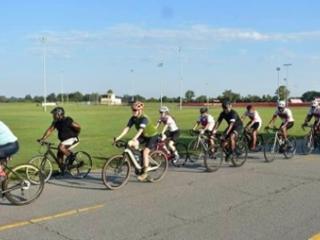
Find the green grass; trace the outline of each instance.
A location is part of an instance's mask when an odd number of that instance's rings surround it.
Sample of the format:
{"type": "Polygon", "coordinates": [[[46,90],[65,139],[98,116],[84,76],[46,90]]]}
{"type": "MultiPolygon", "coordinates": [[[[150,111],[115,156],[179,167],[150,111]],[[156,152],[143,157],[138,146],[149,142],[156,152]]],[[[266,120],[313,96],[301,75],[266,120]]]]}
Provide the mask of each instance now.
{"type": "MultiPolygon", "coordinates": [[[[126,125],[131,113],[129,106],[108,106],[77,104],[63,105],[66,110],[66,115],[70,116],[82,126],[81,136],[81,143],[77,149],[85,150],[93,156],[100,156],[107,157],[120,151],[111,146],[113,137],[118,135],[126,125]]],[[[44,113],[42,109],[34,104],[23,103],[15,104],[0,104],[1,114],[0,120],[5,122],[13,131],[19,139],[20,145],[20,151],[14,158],[13,164],[26,162],[33,156],[39,153],[39,144],[36,143],[36,139],[40,138],[47,127],[51,124],[52,118],[49,112],[44,113]]],[[[176,104],[169,104],[172,114],[176,119],[179,126],[183,130],[182,138],[188,138],[186,131],[192,127],[198,117],[198,108],[194,107],[186,107],[181,112],[176,104]]],[[[301,138],[305,133],[301,130],[300,126],[308,109],[304,108],[292,108],[296,122],[295,126],[289,133],[301,138]]],[[[158,104],[147,104],[145,112],[155,123],[158,118],[158,104]]],[[[265,124],[269,121],[274,111],[272,107],[271,108],[258,109],[265,124]]],[[[220,112],[220,108],[214,108],[209,110],[216,120],[220,112]]],[[[53,135],[50,140],[57,143],[56,135],[53,135]]],[[[242,115],[244,109],[235,109],[242,115]]],[[[95,165],[100,165],[99,160],[95,160],[95,165]]],[[[136,131],[132,130],[131,135],[136,131]]],[[[224,129],[224,125],[219,128],[224,129]]]]}

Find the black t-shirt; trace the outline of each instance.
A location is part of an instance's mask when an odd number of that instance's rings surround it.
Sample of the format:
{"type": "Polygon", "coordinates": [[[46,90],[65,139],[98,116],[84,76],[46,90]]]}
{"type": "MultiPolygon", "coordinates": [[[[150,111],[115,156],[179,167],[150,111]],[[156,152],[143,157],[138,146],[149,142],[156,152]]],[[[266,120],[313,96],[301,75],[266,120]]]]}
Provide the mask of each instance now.
{"type": "Polygon", "coordinates": [[[229,126],[232,123],[234,123],[234,128],[242,127],[242,122],[238,114],[235,110],[232,109],[231,111],[227,113],[223,111],[224,112],[221,112],[219,117],[218,120],[219,124],[222,120],[226,120],[229,126]]]}
{"type": "Polygon", "coordinates": [[[57,121],[53,121],[52,125],[58,132],[58,137],[61,142],[70,138],[78,137],[78,135],[79,133],[72,127],[73,119],[69,117],[66,117],[62,119],[57,121]]]}

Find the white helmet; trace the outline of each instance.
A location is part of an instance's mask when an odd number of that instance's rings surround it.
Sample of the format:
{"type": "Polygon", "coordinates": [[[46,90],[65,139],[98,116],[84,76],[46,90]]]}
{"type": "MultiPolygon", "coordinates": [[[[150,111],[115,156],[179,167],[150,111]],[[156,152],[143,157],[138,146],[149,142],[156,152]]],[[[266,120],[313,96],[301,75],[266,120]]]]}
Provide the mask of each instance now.
{"type": "Polygon", "coordinates": [[[286,104],[285,101],[279,101],[277,106],[279,107],[277,108],[285,108],[286,104]]]}
{"type": "Polygon", "coordinates": [[[162,106],[159,110],[160,113],[169,112],[169,108],[166,106],[162,106]]]}
{"type": "Polygon", "coordinates": [[[311,104],[311,107],[315,107],[315,108],[319,106],[319,105],[318,101],[314,100],[313,100],[311,104]]]}

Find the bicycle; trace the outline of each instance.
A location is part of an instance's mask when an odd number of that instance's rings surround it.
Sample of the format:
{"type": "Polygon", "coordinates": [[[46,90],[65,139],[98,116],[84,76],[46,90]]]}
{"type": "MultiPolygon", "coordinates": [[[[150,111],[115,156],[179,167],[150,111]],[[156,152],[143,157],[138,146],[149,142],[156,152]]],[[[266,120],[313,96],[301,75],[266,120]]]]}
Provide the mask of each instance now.
{"type": "MultiPolygon", "coordinates": [[[[72,177],[79,178],[85,178],[90,172],[92,168],[92,160],[90,155],[86,152],[82,151],[74,152],[75,159],[71,161],[70,159],[64,157],[63,165],[66,171],[70,173],[72,177]]],[[[58,161],[57,157],[55,152],[59,149],[52,143],[44,141],[38,143],[46,148],[45,153],[33,157],[29,162],[34,165],[39,167],[43,172],[45,176],[45,182],[49,181],[52,175],[53,171],[53,162],[57,163],[58,161]]],[[[61,171],[60,166],[58,169],[61,171]]],[[[73,148],[76,146],[74,144],[73,148]]]]}
{"type": "Polygon", "coordinates": [[[264,149],[264,157],[266,162],[271,162],[275,160],[277,154],[278,155],[283,155],[287,159],[292,159],[296,152],[296,139],[293,137],[288,137],[287,143],[284,139],[283,136],[280,131],[282,129],[278,128],[267,128],[269,127],[265,128],[265,129],[268,134],[271,131],[275,134],[266,141],[264,149]]]}
{"type": "Polygon", "coordinates": [[[4,197],[11,203],[15,205],[24,205],[29,204],[38,198],[41,194],[44,188],[44,176],[39,168],[31,164],[25,164],[17,165],[13,167],[9,167],[7,164],[10,158],[0,159],[0,164],[3,168],[6,175],[5,179],[1,183],[1,188],[0,193],[4,199],[4,197]]]}
{"type": "Polygon", "coordinates": [[[316,133],[313,125],[306,125],[301,127],[305,132],[305,128],[310,128],[310,130],[308,134],[304,137],[302,146],[302,150],[303,154],[307,155],[310,154],[318,148],[320,151],[320,138],[319,134],[317,135],[316,133]]]}
{"type": "MultiPolygon", "coordinates": [[[[246,139],[246,143],[248,144],[248,149],[251,149],[253,143],[252,130],[252,129],[245,128],[243,134],[246,139]]],[[[257,134],[256,146],[256,150],[255,148],[254,152],[259,152],[264,150],[264,139],[262,135],[261,134],[257,134]]]]}
{"type": "Polygon", "coordinates": [[[171,151],[169,149],[167,145],[168,145],[168,139],[162,140],[160,136],[155,150],[158,151],[162,151],[165,155],[169,162],[170,161],[171,162],[173,166],[178,167],[182,166],[187,160],[188,156],[187,146],[183,143],[179,142],[178,141],[175,145],[177,151],[179,156],[179,160],[178,158],[177,160],[175,154],[171,151]]]}
{"type": "Polygon", "coordinates": [[[200,134],[199,131],[195,131],[191,130],[190,133],[192,136],[196,135],[197,137],[189,143],[187,153],[188,151],[189,161],[192,163],[194,163],[200,159],[202,159],[205,167],[208,172],[214,172],[218,170],[221,166],[223,161],[223,155],[222,150],[218,143],[213,146],[210,146],[209,137],[203,134],[200,134]]]}
{"type": "MultiPolygon", "coordinates": [[[[143,161],[142,154],[141,150],[135,150],[131,149],[125,141],[120,140],[115,143],[115,147],[124,149],[123,153],[119,155],[115,155],[106,162],[102,169],[102,179],[104,184],[107,188],[111,190],[115,190],[120,188],[124,186],[127,182],[129,178],[131,172],[132,166],[135,170],[135,174],[138,176],[142,174],[143,166],[143,161]]],[[[157,182],[163,179],[167,171],[168,167],[168,161],[165,154],[161,151],[154,151],[150,153],[149,158],[150,162],[149,167],[148,176],[147,180],[150,182],[157,182]]]]}
{"type": "Polygon", "coordinates": [[[222,149],[224,154],[225,160],[227,163],[230,159],[232,166],[237,167],[243,166],[246,161],[247,161],[248,153],[248,143],[246,138],[244,134],[242,134],[236,138],[236,147],[234,151],[233,151],[231,147],[230,140],[223,137],[219,139],[221,141],[220,145],[222,149]]]}

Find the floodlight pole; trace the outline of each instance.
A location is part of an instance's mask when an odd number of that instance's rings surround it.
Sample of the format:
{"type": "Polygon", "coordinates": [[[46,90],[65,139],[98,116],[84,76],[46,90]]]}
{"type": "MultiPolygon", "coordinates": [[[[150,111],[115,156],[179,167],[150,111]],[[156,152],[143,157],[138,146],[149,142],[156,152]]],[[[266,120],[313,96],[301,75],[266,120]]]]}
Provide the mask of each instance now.
{"type": "Polygon", "coordinates": [[[61,102],[63,105],[64,101],[64,86],[63,82],[64,78],[64,71],[61,71],[60,79],[61,89],[61,102]]]}
{"type": "MultiPolygon", "coordinates": [[[[289,75],[289,67],[293,65],[290,63],[286,63],[282,65],[286,68],[286,86],[288,92],[289,90],[289,77],[288,79],[289,75]]],[[[288,94],[286,94],[286,103],[288,106],[288,94]]]]}
{"type": "Polygon", "coordinates": [[[281,68],[279,67],[276,68],[277,72],[277,99],[279,103],[280,99],[280,90],[279,92],[280,84],[280,72],[281,68]]]}
{"type": "Polygon", "coordinates": [[[178,50],[179,64],[180,66],[179,71],[180,87],[180,102],[179,107],[181,111],[182,109],[182,105],[183,101],[182,97],[183,91],[182,93],[183,89],[183,81],[182,66],[183,68],[182,64],[181,51],[181,47],[179,47],[178,50]]]}
{"type": "Polygon", "coordinates": [[[41,39],[41,41],[43,44],[43,79],[44,95],[44,110],[46,113],[47,107],[47,103],[46,99],[47,93],[47,81],[46,64],[47,47],[46,42],[47,44],[47,39],[44,35],[41,39]]]}

